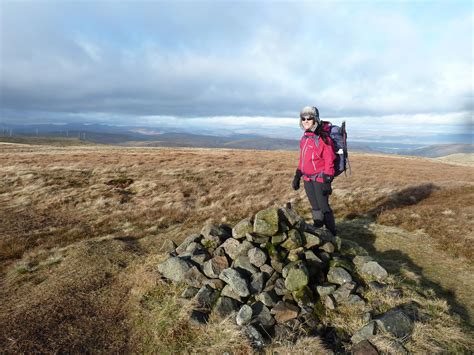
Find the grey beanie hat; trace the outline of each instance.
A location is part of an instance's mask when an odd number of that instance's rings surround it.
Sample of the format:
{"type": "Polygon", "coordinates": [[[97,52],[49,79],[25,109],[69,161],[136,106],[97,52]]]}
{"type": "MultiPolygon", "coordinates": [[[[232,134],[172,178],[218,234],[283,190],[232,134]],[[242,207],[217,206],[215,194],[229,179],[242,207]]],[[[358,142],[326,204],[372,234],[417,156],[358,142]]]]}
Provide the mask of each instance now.
{"type": "Polygon", "coordinates": [[[300,114],[300,126],[303,130],[304,128],[302,124],[302,118],[313,118],[315,121],[315,123],[311,129],[313,131],[315,130],[317,126],[320,122],[319,114],[319,110],[314,106],[306,106],[301,109],[300,114]]]}

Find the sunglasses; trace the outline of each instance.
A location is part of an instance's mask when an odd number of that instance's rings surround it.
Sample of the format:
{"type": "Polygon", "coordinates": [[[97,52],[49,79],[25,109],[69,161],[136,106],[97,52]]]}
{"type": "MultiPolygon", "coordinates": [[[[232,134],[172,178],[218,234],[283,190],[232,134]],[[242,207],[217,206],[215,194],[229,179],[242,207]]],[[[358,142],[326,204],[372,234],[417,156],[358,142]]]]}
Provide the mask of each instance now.
{"type": "Polygon", "coordinates": [[[314,118],[303,118],[305,117],[301,118],[301,121],[314,121],[314,118]]]}

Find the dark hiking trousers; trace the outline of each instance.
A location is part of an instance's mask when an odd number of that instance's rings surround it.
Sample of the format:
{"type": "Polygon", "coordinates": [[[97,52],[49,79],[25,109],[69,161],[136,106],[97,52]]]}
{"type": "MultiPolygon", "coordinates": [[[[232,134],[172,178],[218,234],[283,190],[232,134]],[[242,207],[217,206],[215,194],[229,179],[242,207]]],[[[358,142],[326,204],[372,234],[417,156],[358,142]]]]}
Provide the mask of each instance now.
{"type": "Polygon", "coordinates": [[[315,181],[308,181],[304,180],[304,187],[308,198],[312,207],[312,214],[315,227],[321,227],[324,225],[333,235],[337,234],[334,216],[332,210],[329,205],[329,196],[332,191],[323,191],[325,186],[327,189],[327,184],[320,183],[315,181]]]}

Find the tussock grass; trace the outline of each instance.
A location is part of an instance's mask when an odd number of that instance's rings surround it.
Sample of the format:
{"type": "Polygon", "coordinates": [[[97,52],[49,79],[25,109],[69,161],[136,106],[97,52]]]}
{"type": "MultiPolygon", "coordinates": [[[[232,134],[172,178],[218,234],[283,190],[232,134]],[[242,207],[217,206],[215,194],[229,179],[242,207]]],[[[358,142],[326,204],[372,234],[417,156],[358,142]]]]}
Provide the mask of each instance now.
{"type": "MultiPolygon", "coordinates": [[[[213,349],[218,353],[235,345],[244,352],[249,348],[230,325],[213,322],[204,331],[185,324],[181,318],[163,328],[170,332],[163,339],[155,327],[159,327],[166,309],[177,307],[176,290],[169,289],[156,279],[157,250],[165,237],[180,242],[189,234],[198,231],[206,221],[234,223],[262,209],[292,201],[300,213],[310,219],[310,208],[303,190],[295,192],[290,187],[298,157],[296,152],[279,152],[191,149],[159,149],[141,148],[15,146],[1,145],[0,150],[0,310],[0,347],[8,352],[83,352],[151,352],[155,349],[187,351],[213,349]]],[[[362,217],[411,230],[424,230],[447,259],[453,254],[468,258],[473,257],[472,226],[473,168],[447,165],[417,158],[353,155],[351,163],[354,171],[352,178],[339,177],[334,183],[332,205],[338,217],[347,219],[362,217]]],[[[409,349],[451,349],[447,341],[439,340],[442,331],[453,332],[453,343],[465,347],[467,343],[456,319],[451,319],[450,312],[443,309],[439,324],[432,319],[418,323],[409,349]]],[[[291,347],[289,352],[324,351],[313,337],[291,347]]],[[[341,309],[340,318],[334,315],[331,321],[349,333],[360,325],[358,320],[344,323],[345,312],[363,312],[341,309]]],[[[377,307],[381,311],[402,301],[382,299],[377,307]]],[[[431,312],[442,312],[433,303],[431,312]]],[[[426,296],[419,301],[430,305],[426,296]]],[[[279,351],[285,353],[285,345],[279,351]]]]}

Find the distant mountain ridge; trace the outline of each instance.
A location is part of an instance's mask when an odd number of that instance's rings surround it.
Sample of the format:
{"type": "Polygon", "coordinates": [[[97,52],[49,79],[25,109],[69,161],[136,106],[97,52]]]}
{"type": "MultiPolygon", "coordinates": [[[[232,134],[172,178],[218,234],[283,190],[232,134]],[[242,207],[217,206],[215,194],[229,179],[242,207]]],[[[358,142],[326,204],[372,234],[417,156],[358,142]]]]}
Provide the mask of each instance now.
{"type": "MultiPolygon", "coordinates": [[[[11,141],[13,137],[19,137],[23,143],[27,137],[36,138],[42,137],[49,138],[76,138],[84,142],[130,146],[167,147],[225,148],[240,149],[271,150],[298,150],[299,144],[299,139],[273,138],[255,134],[230,134],[226,130],[223,135],[205,134],[199,131],[194,132],[193,130],[177,132],[170,129],[128,126],[117,126],[97,124],[79,124],[71,123],[66,125],[41,124],[24,126],[16,125],[0,126],[0,139],[11,141]]],[[[474,153],[473,144],[438,144],[434,145],[407,143],[403,142],[395,143],[388,141],[352,141],[349,136],[348,143],[349,151],[419,156],[424,157],[440,157],[453,154],[474,153]]]]}

